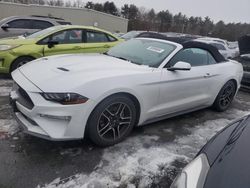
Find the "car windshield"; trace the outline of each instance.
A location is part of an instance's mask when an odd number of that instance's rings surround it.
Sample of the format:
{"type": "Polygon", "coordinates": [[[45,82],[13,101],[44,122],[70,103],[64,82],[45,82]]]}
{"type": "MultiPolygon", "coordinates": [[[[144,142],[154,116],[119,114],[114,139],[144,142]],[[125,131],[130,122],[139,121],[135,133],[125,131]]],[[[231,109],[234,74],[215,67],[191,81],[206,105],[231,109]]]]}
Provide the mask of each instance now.
{"type": "Polygon", "coordinates": [[[148,39],[132,39],[128,41],[120,44],[112,48],[106,53],[104,54],[118,58],[129,61],[136,64],[142,65],[146,65],[152,67],[158,67],[166,57],[167,57],[173,52],[176,47],[175,45],[165,42],[161,42],[156,40],[148,39]]]}
{"type": "Polygon", "coordinates": [[[43,36],[51,33],[52,32],[57,30],[59,28],[55,27],[52,27],[39,31],[27,36],[26,38],[29,39],[39,38],[43,36]]]}

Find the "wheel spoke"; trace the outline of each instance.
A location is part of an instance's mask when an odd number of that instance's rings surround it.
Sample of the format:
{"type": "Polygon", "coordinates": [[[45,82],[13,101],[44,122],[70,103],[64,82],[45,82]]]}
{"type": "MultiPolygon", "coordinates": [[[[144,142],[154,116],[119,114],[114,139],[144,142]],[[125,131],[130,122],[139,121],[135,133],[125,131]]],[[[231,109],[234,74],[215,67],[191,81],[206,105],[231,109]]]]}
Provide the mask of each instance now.
{"type": "Polygon", "coordinates": [[[103,112],[103,115],[104,113],[106,117],[114,116],[115,115],[111,112],[110,111],[107,107],[103,112]]]}
{"type": "Polygon", "coordinates": [[[124,119],[120,121],[119,125],[129,125],[131,123],[130,119],[124,119]]]}
{"type": "Polygon", "coordinates": [[[116,140],[116,138],[120,138],[120,126],[118,125],[117,127],[113,128],[112,127],[113,135],[113,140],[116,140]]]}
{"type": "Polygon", "coordinates": [[[116,113],[114,114],[116,115],[120,115],[120,117],[123,112],[126,106],[125,104],[121,103],[120,104],[118,108],[116,113]]]}
{"type": "Polygon", "coordinates": [[[110,119],[103,111],[102,116],[105,117],[109,122],[110,120],[110,119]]]}
{"type": "Polygon", "coordinates": [[[98,132],[100,133],[109,127],[110,127],[110,123],[108,122],[106,125],[101,128],[98,132]]]}
{"type": "Polygon", "coordinates": [[[105,129],[102,130],[103,131],[103,130],[105,130],[102,134],[101,131],[99,131],[100,136],[103,136],[111,130],[113,129],[110,126],[105,127],[105,129]],[[106,130],[105,130],[106,129],[106,130]]]}

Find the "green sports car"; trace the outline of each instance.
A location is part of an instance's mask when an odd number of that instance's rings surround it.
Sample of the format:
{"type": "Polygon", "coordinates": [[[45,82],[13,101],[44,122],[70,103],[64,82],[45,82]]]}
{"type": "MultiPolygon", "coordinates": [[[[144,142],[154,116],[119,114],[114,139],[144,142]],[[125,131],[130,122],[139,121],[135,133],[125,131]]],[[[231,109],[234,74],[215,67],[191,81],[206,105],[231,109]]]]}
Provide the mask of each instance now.
{"type": "Polygon", "coordinates": [[[7,38],[0,40],[0,73],[9,73],[26,63],[35,59],[46,56],[61,54],[84,53],[102,53],[106,51],[110,48],[123,41],[109,32],[92,27],[81,26],[67,25],[63,26],[55,26],[32,34],[26,37],[22,36],[17,37],[13,38],[7,38]]]}

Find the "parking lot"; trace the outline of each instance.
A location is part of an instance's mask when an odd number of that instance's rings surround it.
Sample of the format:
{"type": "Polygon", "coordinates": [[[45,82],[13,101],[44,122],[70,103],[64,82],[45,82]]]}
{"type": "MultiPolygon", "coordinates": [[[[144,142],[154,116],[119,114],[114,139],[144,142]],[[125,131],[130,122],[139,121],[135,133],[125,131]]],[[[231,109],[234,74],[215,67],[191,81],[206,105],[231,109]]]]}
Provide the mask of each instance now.
{"type": "Polygon", "coordinates": [[[0,187],[8,188],[15,187],[23,187],[27,188],[34,187],[111,187],[168,187],[179,170],[192,159],[207,140],[233,120],[250,113],[250,94],[240,90],[231,108],[225,112],[221,113],[215,112],[210,109],[205,109],[200,111],[187,114],[135,129],[132,134],[123,142],[112,147],[106,148],[98,148],[94,146],[87,140],[82,141],[60,142],[52,142],[26,135],[19,131],[18,127],[11,114],[11,110],[8,104],[8,94],[11,89],[12,82],[10,79],[0,78],[0,149],[0,187]]]}

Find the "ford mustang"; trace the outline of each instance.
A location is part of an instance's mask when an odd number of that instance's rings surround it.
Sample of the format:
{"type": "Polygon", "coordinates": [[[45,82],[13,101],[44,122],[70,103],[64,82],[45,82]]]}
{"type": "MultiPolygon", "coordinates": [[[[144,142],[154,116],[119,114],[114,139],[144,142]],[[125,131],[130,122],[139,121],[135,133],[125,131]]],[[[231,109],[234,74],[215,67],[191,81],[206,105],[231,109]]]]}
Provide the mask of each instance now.
{"type": "Polygon", "coordinates": [[[107,146],[115,144],[125,139],[135,126],[139,126],[181,114],[212,106],[215,110],[224,111],[229,107],[240,86],[243,73],[242,65],[232,60],[225,60],[215,47],[195,41],[185,42],[181,44],[165,40],[145,38],[136,38],[119,44],[103,54],[83,54],[61,55],[46,57],[35,60],[15,70],[12,74],[15,83],[10,94],[11,101],[16,118],[26,133],[51,140],[64,140],[81,139],[87,135],[96,145],[107,146]]]}

